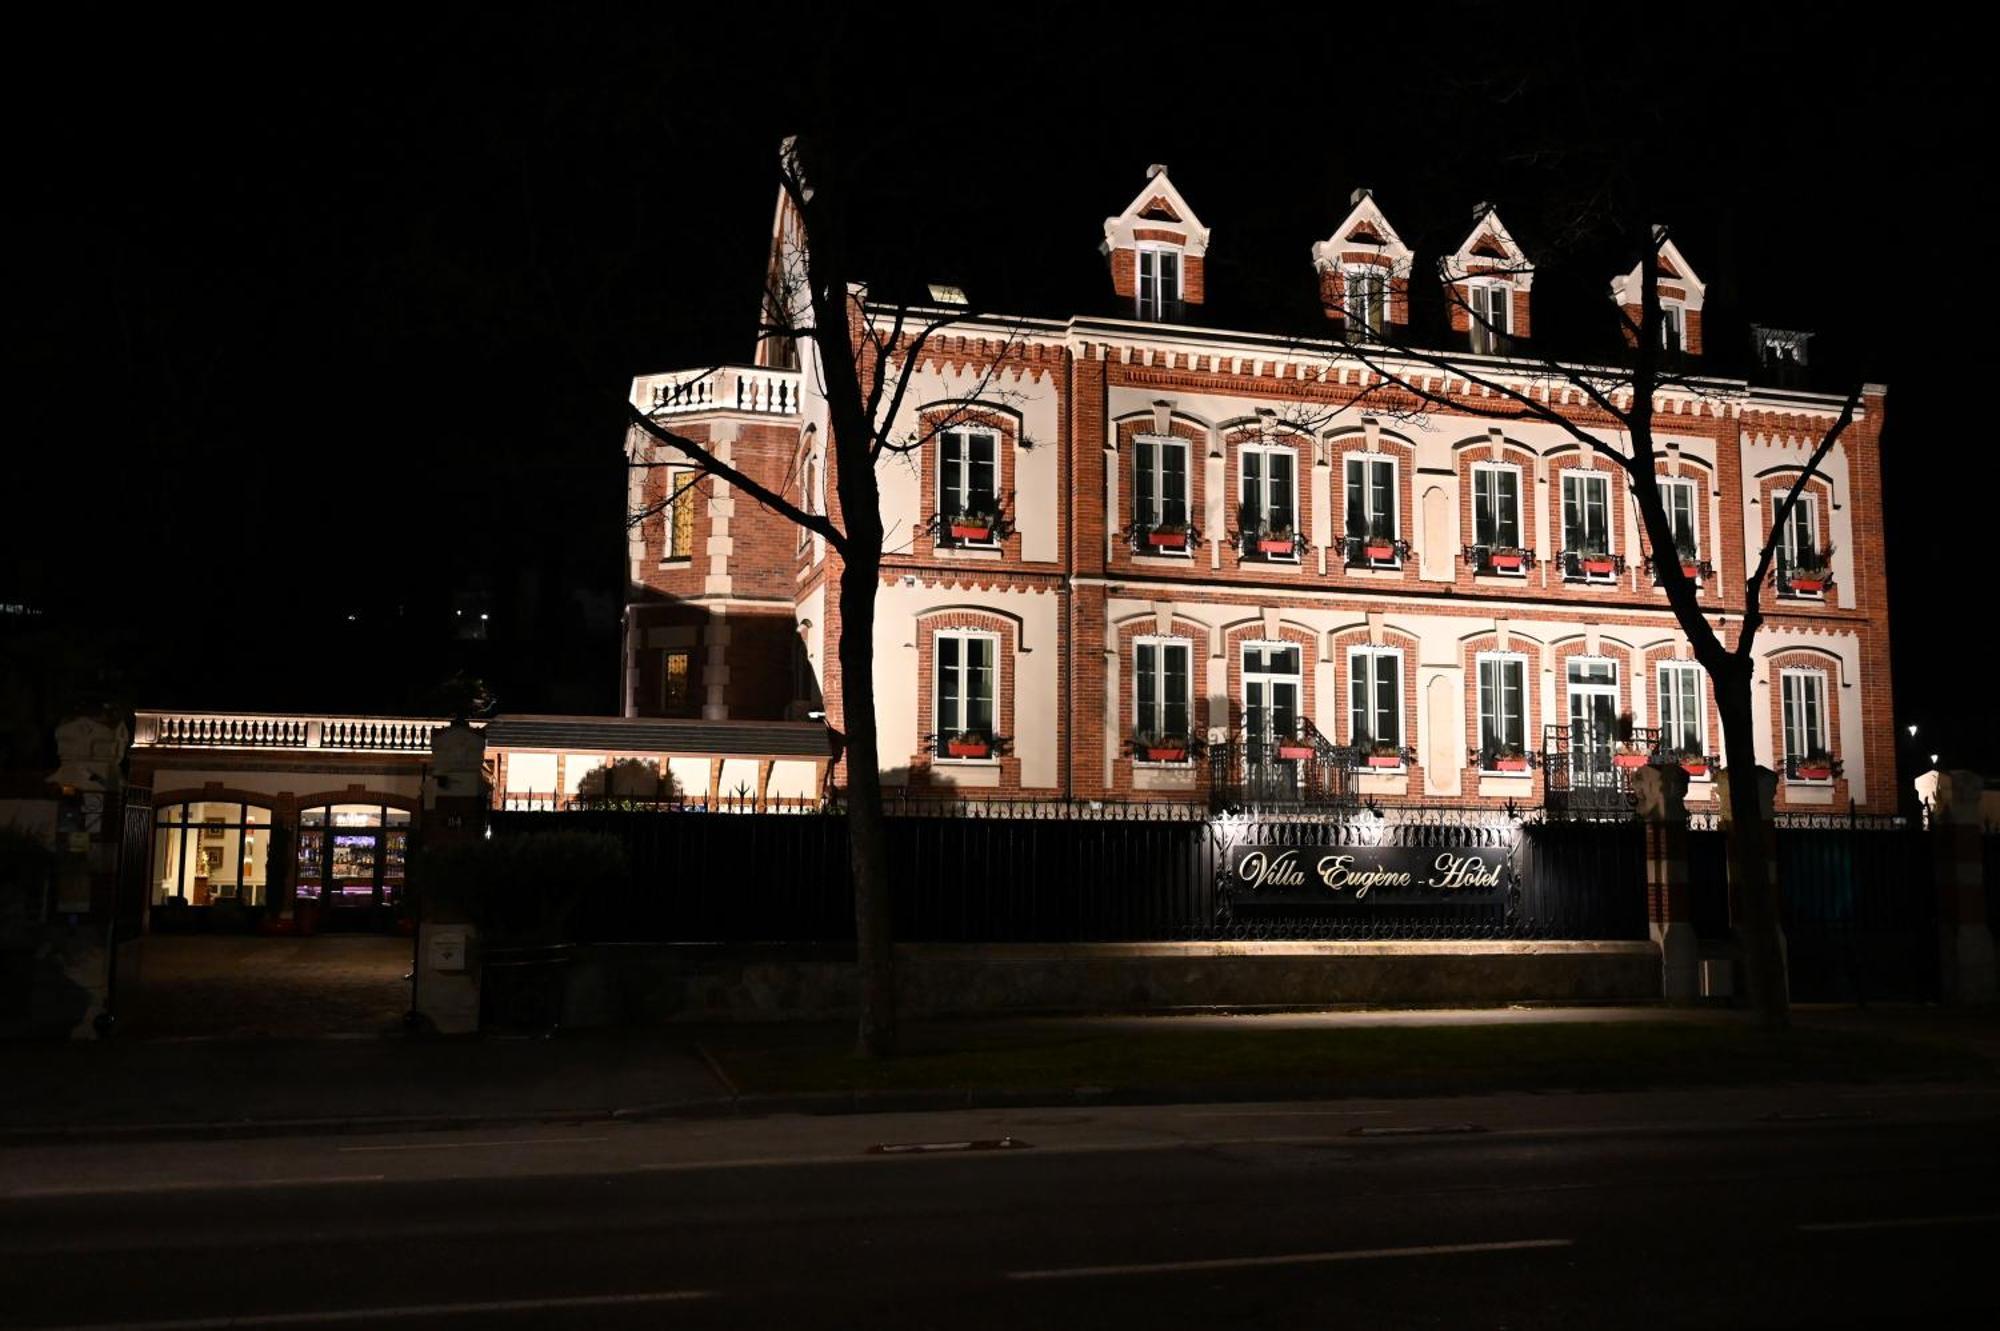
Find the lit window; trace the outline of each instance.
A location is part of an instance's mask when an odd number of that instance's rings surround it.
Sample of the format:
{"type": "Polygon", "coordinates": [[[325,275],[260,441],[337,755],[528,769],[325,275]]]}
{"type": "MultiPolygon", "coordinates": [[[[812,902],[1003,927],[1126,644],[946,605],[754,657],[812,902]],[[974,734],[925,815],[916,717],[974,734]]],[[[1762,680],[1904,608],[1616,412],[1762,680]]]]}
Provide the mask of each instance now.
{"type": "Polygon", "coordinates": [[[1395,463],[1391,458],[1349,454],[1344,467],[1346,522],[1350,562],[1394,562],[1395,555],[1368,554],[1369,546],[1396,540],[1397,528],[1395,463]]]}
{"type": "Polygon", "coordinates": [[[1350,336],[1379,335],[1387,324],[1388,298],[1388,276],[1384,269],[1373,266],[1348,267],[1344,273],[1346,326],[1350,336]]]}
{"type": "Polygon", "coordinates": [[[1703,755],[1706,750],[1701,668],[1694,662],[1666,662],[1658,668],[1658,699],[1662,750],[1672,754],[1703,755]]]}
{"type": "Polygon", "coordinates": [[[1256,549],[1260,543],[1291,542],[1296,530],[1296,453],[1292,448],[1270,445],[1245,445],[1241,451],[1241,528],[1255,552],[1285,558],[1295,557],[1289,544],[1286,550],[1256,549]]]}
{"type": "Polygon", "coordinates": [[[1512,287],[1502,282],[1471,283],[1469,290],[1471,348],[1477,354],[1496,354],[1504,351],[1511,331],[1512,287]]]}
{"type": "Polygon", "coordinates": [[[689,712],[692,698],[690,682],[691,670],[691,652],[684,650],[668,650],[663,652],[661,670],[661,708],[663,714],[671,716],[685,715],[689,712]]]}
{"type": "Polygon", "coordinates": [[[992,432],[976,430],[947,430],[939,438],[939,509],[956,527],[983,525],[984,535],[954,534],[955,543],[992,544],[994,527],[997,522],[998,436],[992,432]]]}
{"type": "Polygon", "coordinates": [[[1141,437],[1135,444],[1135,522],[1148,530],[1186,530],[1188,523],[1188,444],[1179,438],[1141,437]]]}
{"type": "Polygon", "coordinates": [[[1472,471],[1474,502],[1474,543],[1488,551],[1495,549],[1519,549],[1522,544],[1520,503],[1521,473],[1518,466],[1507,464],[1476,464],[1472,471]]]}
{"type": "Polygon", "coordinates": [[[1676,352],[1686,350],[1684,313],[1682,305],[1662,301],[1660,329],[1661,346],[1664,350],[1676,352]]]}
{"type": "Polygon", "coordinates": [[[1190,735],[1190,645],[1184,640],[1139,640],[1135,650],[1135,736],[1143,741],[1184,740],[1190,735]]]}
{"type": "Polygon", "coordinates": [[[1162,320],[1171,318],[1178,312],[1182,298],[1180,254],[1174,250],[1143,247],[1137,251],[1138,280],[1137,317],[1148,320],[1162,320]]]}
{"type": "Polygon", "coordinates": [[[1350,742],[1359,747],[1399,750],[1402,743],[1401,715],[1402,660],[1400,651],[1372,647],[1353,649],[1349,655],[1350,742]]]}
{"type": "Polygon", "coordinates": [[[694,525],[697,473],[691,470],[675,469],[667,472],[667,489],[665,558],[691,558],[694,542],[694,525]]]}
{"type": "Polygon", "coordinates": [[[934,639],[935,671],[935,731],[938,756],[983,756],[951,753],[953,741],[990,744],[995,724],[995,665],[998,641],[994,634],[971,632],[938,632],[934,639]]]}
{"type": "Polygon", "coordinates": [[[1601,473],[1571,470],[1564,473],[1562,484],[1566,577],[1608,579],[1615,575],[1615,569],[1608,562],[1612,548],[1610,536],[1609,476],[1601,473]]]}
{"type": "Polygon", "coordinates": [[[1830,778],[1830,756],[1825,705],[1826,677],[1818,671],[1786,670],[1781,675],[1785,759],[1787,776],[1800,780],[1823,780],[1830,778]]]}
{"type": "Polygon", "coordinates": [[[1517,761],[1525,771],[1527,717],[1525,683],[1525,658],[1512,655],[1482,655],[1477,659],[1479,746],[1481,768],[1500,771],[1504,762],[1510,771],[1517,761]]]}

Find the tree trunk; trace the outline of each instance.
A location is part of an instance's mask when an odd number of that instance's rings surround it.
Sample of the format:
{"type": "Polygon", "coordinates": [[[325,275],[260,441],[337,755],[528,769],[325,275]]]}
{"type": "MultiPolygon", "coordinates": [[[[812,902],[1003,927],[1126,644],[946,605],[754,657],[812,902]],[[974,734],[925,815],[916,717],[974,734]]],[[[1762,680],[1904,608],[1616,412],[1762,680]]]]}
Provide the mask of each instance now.
{"type": "Polygon", "coordinates": [[[1727,849],[1731,889],[1732,921],[1743,961],[1747,1003],[1766,1029],[1781,1029],[1789,1025],[1789,999],[1785,960],[1781,942],[1778,886],[1775,881],[1773,826],[1764,813],[1760,789],[1762,773],[1756,761],[1751,678],[1747,665],[1730,679],[1716,678],[1717,701],[1728,760],[1729,825],[1727,849]]]}
{"type": "Polygon", "coordinates": [[[894,1054],[897,1046],[897,1021],[888,857],[880,775],[873,649],[873,631],[880,562],[879,543],[856,543],[843,565],[840,580],[841,631],[839,649],[847,773],[847,817],[855,895],[857,958],[861,978],[860,1053],[873,1057],[894,1054]]]}

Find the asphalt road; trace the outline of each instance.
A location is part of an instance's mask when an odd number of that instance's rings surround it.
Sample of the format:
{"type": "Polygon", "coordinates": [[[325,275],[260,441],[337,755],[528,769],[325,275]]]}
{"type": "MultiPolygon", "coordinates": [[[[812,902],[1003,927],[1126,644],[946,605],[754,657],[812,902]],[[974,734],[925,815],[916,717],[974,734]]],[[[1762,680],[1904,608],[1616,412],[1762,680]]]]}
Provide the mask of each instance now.
{"type": "Polygon", "coordinates": [[[1479,1327],[1989,1325],[2000,1306],[2000,1095],[1985,1089],[1856,1089],[1356,1102],[570,1125],[493,1132],[80,1145],[0,1150],[0,1327],[189,1328],[234,1326],[551,1327],[1479,1327]]]}

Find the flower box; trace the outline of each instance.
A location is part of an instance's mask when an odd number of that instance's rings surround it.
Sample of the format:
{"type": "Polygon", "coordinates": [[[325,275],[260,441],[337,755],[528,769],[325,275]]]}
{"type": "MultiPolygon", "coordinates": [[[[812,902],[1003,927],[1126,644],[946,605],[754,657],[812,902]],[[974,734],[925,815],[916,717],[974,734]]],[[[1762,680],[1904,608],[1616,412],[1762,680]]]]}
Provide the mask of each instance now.
{"type": "Polygon", "coordinates": [[[1648,765],[1648,755],[1637,753],[1618,753],[1613,756],[1613,762],[1616,767],[1623,769],[1637,769],[1648,765]]]}
{"type": "Polygon", "coordinates": [[[1694,581],[1700,577],[1700,567],[1697,562],[1681,561],[1681,569],[1685,577],[1694,581]]]}
{"type": "Polygon", "coordinates": [[[984,541],[990,539],[992,532],[991,524],[955,520],[950,523],[949,531],[952,538],[958,540],[984,541]]]}
{"type": "Polygon", "coordinates": [[[1823,594],[1826,581],[1825,576],[1805,576],[1793,575],[1788,580],[1789,589],[1796,593],[1823,594]]]}
{"type": "Polygon", "coordinates": [[[1147,542],[1150,547],[1172,549],[1187,549],[1188,533],[1184,531],[1167,531],[1155,530],[1148,533],[1147,542]]]}
{"type": "Polygon", "coordinates": [[[1709,773],[1709,765],[1706,761],[1689,759],[1681,761],[1681,766],[1686,774],[1693,778],[1706,778],[1709,773]]]}
{"type": "Polygon", "coordinates": [[[1294,549],[1294,540],[1288,537],[1261,537],[1256,540],[1256,548],[1259,553],[1270,555],[1290,555],[1294,549]]]}
{"type": "Polygon", "coordinates": [[[1795,767],[1798,780],[1819,781],[1831,780],[1832,774],[1831,764],[1816,762],[1802,762],[1795,767]]]}
{"type": "Polygon", "coordinates": [[[1308,743],[1293,741],[1279,741],[1275,747],[1276,757],[1281,760],[1294,761],[1312,759],[1315,755],[1314,747],[1308,743]]]}
{"type": "Polygon", "coordinates": [[[1369,541],[1363,545],[1363,552],[1366,557],[1372,560],[1387,560],[1395,557],[1395,549],[1393,543],[1386,541],[1369,541]]]}
{"type": "Polygon", "coordinates": [[[980,759],[988,758],[991,753],[991,742],[984,740],[953,739],[946,742],[948,757],[980,759]]]}
{"type": "Polygon", "coordinates": [[[1494,758],[1492,770],[1503,772],[1527,772],[1529,764],[1526,756],[1507,757],[1494,758]]]}
{"type": "Polygon", "coordinates": [[[1366,764],[1372,768],[1400,768],[1403,764],[1402,758],[1396,754],[1374,754],[1367,757],[1366,764]]]}
{"type": "Polygon", "coordinates": [[[1491,568],[1498,571],[1520,572],[1524,566],[1524,556],[1518,552],[1496,552],[1489,555],[1488,563],[1491,568]]]}
{"type": "Polygon", "coordinates": [[[1615,572],[1615,560],[1608,556],[1585,556],[1580,559],[1581,568],[1586,575],[1597,576],[1608,576],[1615,572]]]}

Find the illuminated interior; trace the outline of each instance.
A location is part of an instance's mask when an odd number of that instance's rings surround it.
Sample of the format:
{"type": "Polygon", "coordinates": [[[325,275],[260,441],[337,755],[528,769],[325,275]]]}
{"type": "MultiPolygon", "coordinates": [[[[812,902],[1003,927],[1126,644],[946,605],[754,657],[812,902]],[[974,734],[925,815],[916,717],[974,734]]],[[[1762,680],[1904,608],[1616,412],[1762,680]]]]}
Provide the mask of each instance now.
{"type": "Polygon", "coordinates": [[[266,905],[272,817],[269,808],[233,802],[205,801],[162,806],[157,812],[152,895],[153,905],[183,904],[196,908],[232,903],[250,907],[266,905]]]}
{"type": "Polygon", "coordinates": [[[300,901],[320,900],[330,907],[393,906],[401,901],[405,882],[411,813],[375,804],[336,804],[306,809],[301,812],[297,854],[298,877],[296,895],[300,901]]]}

